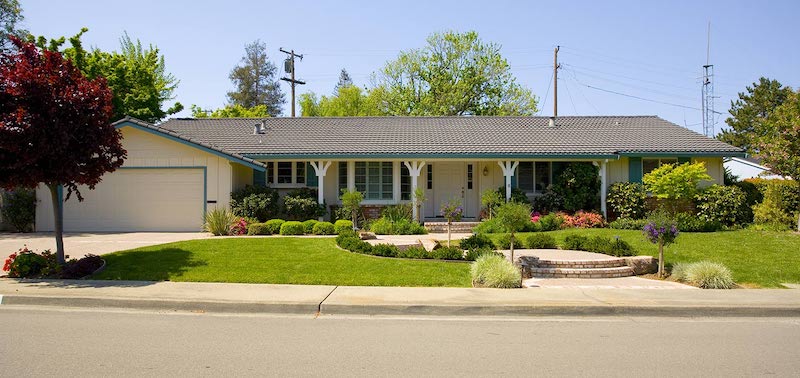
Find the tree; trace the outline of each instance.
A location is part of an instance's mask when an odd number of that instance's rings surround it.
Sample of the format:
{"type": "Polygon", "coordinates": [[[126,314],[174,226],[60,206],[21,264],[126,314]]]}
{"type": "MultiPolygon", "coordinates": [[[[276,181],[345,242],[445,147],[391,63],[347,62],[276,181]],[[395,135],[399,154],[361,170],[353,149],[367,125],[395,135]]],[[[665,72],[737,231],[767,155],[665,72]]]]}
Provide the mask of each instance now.
{"type": "Polygon", "coordinates": [[[440,215],[447,220],[447,247],[449,248],[451,245],[451,227],[453,222],[457,222],[461,220],[463,214],[463,210],[460,199],[451,199],[446,203],[442,204],[440,211],[440,215]]]}
{"type": "Polygon", "coordinates": [[[112,92],[113,113],[111,119],[116,120],[130,116],[155,124],[169,115],[182,111],[184,106],[178,101],[169,109],[164,109],[165,102],[174,99],[173,94],[179,82],[172,74],[166,72],[165,58],[161,56],[158,48],[151,45],[145,50],[139,40],[133,41],[126,32],[120,40],[120,52],[105,52],[98,49],[87,51],[83,48],[81,36],[89,30],[84,28],[69,40],[71,47],[60,50],[66,41],[64,37],[48,41],[43,37],[38,37],[36,43],[40,48],[55,51],[60,51],[89,79],[104,77],[112,92]]]}
{"type": "Polygon", "coordinates": [[[790,87],[785,87],[777,81],[762,77],[752,86],[746,87],[746,92],[739,92],[737,101],[731,101],[730,118],[725,120],[730,129],[724,130],[718,135],[718,139],[735,146],[742,147],[750,154],[756,154],[760,138],[771,132],[766,122],[773,110],[785,102],[792,91],[790,87]]]}
{"type": "Polygon", "coordinates": [[[197,118],[264,118],[270,116],[266,105],[261,105],[251,108],[247,108],[237,105],[229,105],[210,112],[206,111],[195,105],[191,106],[192,117],[197,118]]]}
{"type": "Polygon", "coordinates": [[[391,115],[434,115],[438,116],[459,115],[533,115],[537,109],[537,100],[530,90],[518,84],[511,73],[509,63],[500,55],[500,45],[492,43],[484,43],[474,31],[460,33],[451,32],[435,33],[428,37],[426,47],[402,52],[396,60],[388,62],[376,77],[378,93],[381,97],[382,112],[391,115]]]}
{"type": "Polygon", "coordinates": [[[648,192],[659,198],[676,200],[685,199],[692,199],[696,195],[700,182],[705,181],[710,181],[713,179],[708,175],[704,162],[686,163],[680,165],[674,164],[665,164],[649,173],[642,178],[643,183],[648,192]]]}
{"type": "Polygon", "coordinates": [[[285,101],[285,97],[280,88],[279,82],[275,79],[277,72],[275,64],[269,61],[266,52],[266,44],[257,40],[245,46],[245,53],[240,62],[230,73],[229,77],[236,89],[227,94],[230,104],[241,106],[245,108],[253,108],[259,105],[266,105],[269,116],[278,116],[281,112],[281,108],[285,101]]]}
{"type": "Polygon", "coordinates": [[[340,88],[351,86],[353,85],[353,81],[351,77],[347,71],[343,68],[340,73],[338,82],[337,83],[334,88],[334,95],[338,94],[340,88]]]}
{"type": "Polygon", "coordinates": [[[121,135],[109,122],[113,112],[111,91],[103,78],[88,79],[67,59],[57,52],[37,49],[33,43],[24,43],[12,36],[17,52],[0,54],[0,187],[10,190],[17,188],[35,188],[42,182],[50,191],[54,212],[57,262],[64,264],[62,195],[61,187],[67,188],[67,201],[73,192],[82,201],[78,185],[84,185],[92,189],[100,182],[103,175],[120,167],[127,154],[120,143],[121,135]]]}
{"type": "Polygon", "coordinates": [[[340,198],[344,211],[350,214],[353,225],[354,230],[358,228],[358,214],[360,210],[360,205],[364,198],[362,193],[354,190],[342,189],[342,194],[340,198]]]}
{"type": "Polygon", "coordinates": [[[487,189],[481,193],[481,204],[486,210],[489,220],[491,220],[498,207],[505,202],[505,198],[503,196],[498,190],[487,189]]]}
{"type": "Polygon", "coordinates": [[[14,46],[10,38],[11,36],[15,36],[19,38],[23,38],[27,36],[27,31],[19,28],[18,25],[24,18],[22,14],[22,10],[18,0],[0,0],[0,53],[6,52],[14,46]]]}
{"type": "Polygon", "coordinates": [[[529,204],[512,201],[502,204],[497,210],[496,218],[499,223],[510,235],[510,252],[511,262],[514,263],[514,249],[515,235],[516,231],[524,228],[526,224],[530,223],[531,219],[531,208],[529,204]]]}
{"type": "Polygon", "coordinates": [[[644,237],[653,244],[657,244],[659,253],[658,264],[658,276],[663,279],[666,276],[665,267],[665,262],[664,247],[674,243],[679,233],[676,223],[667,212],[662,209],[659,209],[650,214],[642,231],[644,237]]]}
{"type": "Polygon", "coordinates": [[[321,96],[319,99],[313,92],[305,93],[300,96],[301,116],[330,117],[361,116],[381,116],[380,99],[375,91],[366,91],[354,85],[339,87],[337,93],[333,96],[321,96]]]}
{"type": "MultiPolygon", "coordinates": [[[[757,155],[762,158],[764,163],[778,174],[791,177],[796,180],[800,180],[800,93],[791,92],[782,105],[774,110],[766,121],[766,128],[768,132],[757,141],[756,147],[759,151],[757,155]]],[[[798,231],[800,231],[800,214],[798,214],[798,231]]]]}

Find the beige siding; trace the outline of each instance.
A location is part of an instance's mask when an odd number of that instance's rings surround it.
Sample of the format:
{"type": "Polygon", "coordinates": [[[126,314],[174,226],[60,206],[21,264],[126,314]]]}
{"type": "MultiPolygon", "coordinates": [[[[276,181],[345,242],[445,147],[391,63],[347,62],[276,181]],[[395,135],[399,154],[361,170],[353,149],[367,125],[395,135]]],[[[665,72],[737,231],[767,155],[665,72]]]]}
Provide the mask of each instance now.
{"type": "Polygon", "coordinates": [[[232,170],[232,191],[234,191],[243,188],[248,185],[253,185],[253,169],[242,165],[237,163],[229,162],[232,170]]]}
{"type": "Polygon", "coordinates": [[[629,179],[629,163],[628,158],[621,158],[618,160],[609,160],[607,164],[607,176],[608,184],[610,185],[616,182],[627,182],[629,179]]]}
{"type": "Polygon", "coordinates": [[[713,179],[711,182],[705,182],[700,185],[702,186],[708,186],[716,184],[719,185],[724,185],[724,174],[723,159],[718,157],[710,157],[708,158],[695,158],[691,161],[696,162],[704,162],[708,173],[713,179]]]}

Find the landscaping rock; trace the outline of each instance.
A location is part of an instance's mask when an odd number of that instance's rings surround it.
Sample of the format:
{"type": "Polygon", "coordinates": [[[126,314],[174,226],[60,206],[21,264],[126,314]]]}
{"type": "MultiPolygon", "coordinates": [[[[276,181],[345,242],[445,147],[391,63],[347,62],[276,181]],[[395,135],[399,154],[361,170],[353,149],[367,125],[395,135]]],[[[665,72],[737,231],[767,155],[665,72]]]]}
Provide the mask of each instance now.
{"type": "Polygon", "coordinates": [[[658,270],[658,260],[651,256],[632,256],[630,257],[623,257],[627,265],[633,269],[635,275],[655,274],[658,270]]]}
{"type": "Polygon", "coordinates": [[[359,235],[361,240],[372,240],[377,239],[377,237],[374,233],[362,231],[363,232],[359,232],[359,235]]]}

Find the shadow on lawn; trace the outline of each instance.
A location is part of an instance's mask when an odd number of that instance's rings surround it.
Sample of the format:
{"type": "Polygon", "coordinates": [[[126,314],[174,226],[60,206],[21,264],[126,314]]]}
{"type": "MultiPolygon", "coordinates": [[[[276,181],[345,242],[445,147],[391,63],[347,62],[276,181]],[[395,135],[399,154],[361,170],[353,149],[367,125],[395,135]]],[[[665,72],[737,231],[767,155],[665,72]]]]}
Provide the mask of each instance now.
{"type": "Polygon", "coordinates": [[[175,276],[183,274],[191,268],[207,265],[205,262],[194,259],[192,252],[183,249],[170,247],[156,249],[134,250],[102,256],[106,261],[106,269],[90,279],[120,280],[166,281],[175,276]]]}

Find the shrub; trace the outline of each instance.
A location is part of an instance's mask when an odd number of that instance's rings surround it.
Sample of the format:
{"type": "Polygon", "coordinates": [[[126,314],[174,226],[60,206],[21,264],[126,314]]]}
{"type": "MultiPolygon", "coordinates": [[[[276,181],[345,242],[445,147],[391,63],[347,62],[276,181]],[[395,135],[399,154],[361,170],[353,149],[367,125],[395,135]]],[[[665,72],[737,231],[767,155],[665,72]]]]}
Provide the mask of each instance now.
{"type": "Polygon", "coordinates": [[[318,222],[313,225],[312,233],[315,235],[332,235],[336,234],[334,225],[329,222],[318,222]]]}
{"type": "MultiPolygon", "coordinates": [[[[501,249],[506,249],[504,250],[510,249],[511,245],[511,234],[506,233],[501,235],[496,239],[494,244],[496,248],[501,249]]],[[[521,238],[515,237],[514,240],[514,245],[515,249],[525,249],[525,242],[521,238]]]]}
{"type": "Polygon", "coordinates": [[[357,233],[352,230],[347,230],[337,236],[336,241],[338,246],[342,248],[350,251],[355,253],[366,254],[372,254],[372,245],[360,239],[357,233]]]}
{"type": "Polygon", "coordinates": [[[305,231],[304,225],[298,221],[289,221],[282,223],[279,230],[281,235],[303,235],[305,231]]]}
{"type": "Polygon", "coordinates": [[[766,179],[748,179],[744,181],[753,184],[759,191],[763,197],[766,197],[767,193],[771,188],[774,191],[782,210],[788,214],[793,214],[800,211],[800,181],[796,180],[766,179]]]}
{"type": "Polygon", "coordinates": [[[732,289],[735,285],[730,270],[722,264],[706,261],[700,261],[688,265],[685,269],[685,282],[704,289],[732,289]]]}
{"type": "Polygon", "coordinates": [[[541,196],[535,197],[533,201],[532,206],[536,211],[547,212],[553,212],[560,211],[564,209],[564,198],[558,193],[553,190],[550,186],[541,196]]]}
{"type": "Polygon", "coordinates": [[[763,202],[753,207],[754,223],[757,225],[767,226],[767,228],[777,230],[787,230],[793,225],[794,221],[793,217],[786,211],[787,207],[785,195],[782,192],[781,184],[772,183],[763,184],[765,191],[763,195],[763,202]]]}
{"type": "Polygon", "coordinates": [[[17,252],[10,255],[4,262],[3,270],[8,272],[8,276],[12,278],[32,278],[45,277],[59,273],[60,268],[55,255],[48,250],[37,253],[28,249],[27,247],[23,247],[17,252]]]}
{"type": "Polygon", "coordinates": [[[721,223],[717,221],[706,221],[694,215],[687,213],[677,213],[675,216],[675,222],[678,230],[685,232],[715,232],[721,230],[723,227],[721,223]]]}
{"type": "Polygon", "coordinates": [[[431,259],[432,257],[425,248],[416,246],[411,247],[407,248],[398,252],[397,257],[400,258],[427,259],[431,259]]]}
{"type": "Polygon", "coordinates": [[[600,180],[598,172],[598,168],[591,163],[579,162],[569,163],[561,174],[557,176],[552,187],[552,191],[559,194],[563,197],[563,209],[572,212],[580,210],[591,210],[599,208],[599,202],[600,180]]]}
{"type": "Polygon", "coordinates": [[[602,227],[604,224],[604,220],[602,215],[597,213],[591,212],[578,211],[573,216],[562,214],[563,222],[560,227],[567,228],[593,228],[602,227]]]}
{"type": "Polygon", "coordinates": [[[460,241],[460,247],[467,250],[479,248],[490,248],[494,245],[491,239],[487,236],[483,234],[474,234],[460,241]]]}
{"type": "Polygon", "coordinates": [[[265,227],[266,235],[272,235],[279,234],[282,226],[286,221],[282,219],[271,219],[264,223],[265,227]]]}
{"type": "Polygon", "coordinates": [[[473,228],[473,232],[480,234],[495,233],[500,233],[504,232],[504,228],[500,223],[500,221],[495,218],[491,219],[482,221],[480,224],[473,228]]]}
{"type": "Polygon", "coordinates": [[[554,231],[560,229],[563,222],[564,222],[564,218],[559,215],[554,213],[549,214],[541,217],[538,222],[540,231],[554,231]]]}
{"type": "Polygon", "coordinates": [[[756,186],[756,185],[748,181],[739,181],[732,184],[732,186],[738,187],[745,194],[745,201],[738,213],[741,218],[737,219],[737,223],[742,225],[752,223],[753,221],[753,206],[763,201],[763,195],[756,186]]]}
{"type": "Polygon", "coordinates": [[[504,201],[504,194],[502,194],[496,190],[487,189],[481,193],[481,203],[489,219],[492,219],[496,212],[496,208],[500,206],[504,201]]]}
{"type": "Polygon", "coordinates": [[[464,251],[460,247],[452,246],[448,247],[443,245],[442,247],[435,249],[431,251],[431,255],[434,259],[449,260],[462,260],[464,257],[464,251]]]}
{"type": "Polygon", "coordinates": [[[229,231],[229,234],[238,236],[247,234],[248,230],[248,223],[246,219],[244,218],[238,218],[238,219],[231,227],[229,231]]]}
{"type": "Polygon", "coordinates": [[[486,255],[494,255],[503,256],[503,254],[495,251],[489,247],[483,247],[481,248],[474,248],[467,250],[466,255],[465,253],[464,259],[470,261],[474,261],[481,256],[486,255]]]}
{"type": "Polygon", "coordinates": [[[79,279],[91,275],[103,265],[103,261],[99,256],[88,254],[78,260],[70,260],[63,268],[60,275],[61,278],[70,279],[79,279]]]}
{"type": "Polygon", "coordinates": [[[402,218],[396,221],[392,221],[390,218],[382,217],[368,224],[370,231],[376,234],[383,235],[406,235],[423,234],[427,233],[424,227],[418,223],[407,219],[402,218]]]}
{"type": "Polygon", "coordinates": [[[686,163],[680,165],[672,164],[666,164],[643,176],[642,180],[646,189],[658,198],[673,199],[673,200],[684,199],[692,199],[697,192],[699,183],[703,181],[709,181],[713,179],[708,175],[704,162],[686,163]]]}
{"type": "MultiPolygon", "coordinates": [[[[525,192],[518,188],[512,186],[510,202],[514,202],[522,204],[526,204],[530,205],[530,201],[525,192]]],[[[506,196],[506,191],[505,186],[500,186],[496,191],[500,196],[502,202],[498,205],[500,206],[504,203],[506,196]]]]}
{"type": "Polygon", "coordinates": [[[2,213],[2,219],[13,227],[18,232],[29,232],[33,230],[35,219],[36,195],[35,190],[20,188],[13,191],[2,193],[2,198],[0,198],[0,210],[2,213]]]}
{"type": "Polygon", "coordinates": [[[586,246],[588,242],[588,237],[581,235],[573,234],[566,236],[562,245],[562,249],[569,250],[585,250],[586,246]]]}
{"type": "Polygon", "coordinates": [[[674,263],[671,269],[670,275],[670,279],[681,282],[686,282],[686,275],[687,267],[690,265],[686,263],[679,263],[674,263]]]}
{"type": "Polygon", "coordinates": [[[307,234],[312,234],[313,232],[314,227],[319,221],[312,219],[310,219],[303,222],[302,222],[304,229],[304,233],[307,234]]]}
{"type": "Polygon", "coordinates": [[[477,258],[471,267],[471,274],[473,285],[478,286],[496,288],[516,288],[521,286],[521,271],[504,257],[490,254],[486,254],[477,258]]]}
{"type": "Polygon", "coordinates": [[[646,214],[646,200],[647,194],[643,185],[639,183],[625,182],[618,182],[610,185],[607,196],[607,202],[610,209],[618,218],[642,219],[646,214]]]}
{"type": "Polygon", "coordinates": [[[610,255],[618,257],[627,256],[633,256],[637,254],[629,244],[619,238],[612,239],[608,237],[596,236],[587,240],[583,246],[585,251],[610,255]]]}
{"type": "Polygon", "coordinates": [[[634,230],[641,230],[647,222],[646,219],[618,218],[608,224],[608,227],[613,229],[634,230]]]}
{"type": "Polygon", "coordinates": [[[707,222],[716,222],[728,226],[735,224],[739,219],[743,219],[744,215],[740,214],[745,204],[745,195],[740,188],[733,186],[727,186],[713,185],[700,192],[695,198],[696,206],[698,210],[698,218],[707,222]]]}
{"type": "Polygon", "coordinates": [[[538,233],[530,235],[527,239],[525,243],[529,249],[556,249],[556,242],[553,236],[549,234],[538,233]]]}
{"type": "Polygon", "coordinates": [[[353,231],[353,222],[349,220],[341,219],[337,220],[334,224],[334,229],[336,234],[341,234],[348,231],[353,231]]]}
{"type": "Polygon", "coordinates": [[[209,232],[216,236],[229,235],[232,227],[240,219],[226,208],[216,208],[207,212],[205,216],[203,230],[209,232]]]}
{"type": "Polygon", "coordinates": [[[292,191],[283,197],[283,208],[287,219],[294,220],[298,220],[314,218],[324,216],[326,212],[325,206],[317,202],[317,190],[309,188],[300,188],[292,191]]]}
{"type": "Polygon", "coordinates": [[[379,244],[372,246],[371,250],[373,255],[377,256],[390,257],[396,257],[399,253],[399,249],[396,245],[390,244],[379,244]]]}
{"type": "Polygon", "coordinates": [[[381,214],[382,218],[386,218],[393,222],[397,222],[402,220],[409,221],[409,222],[413,221],[413,209],[411,204],[400,204],[398,205],[392,205],[388,206],[383,209],[381,214]]]}
{"type": "Polygon", "coordinates": [[[276,190],[262,186],[251,186],[249,185],[244,188],[232,192],[230,205],[233,213],[241,217],[246,217],[258,219],[259,221],[263,222],[276,216],[279,210],[279,196],[276,190]]]}

